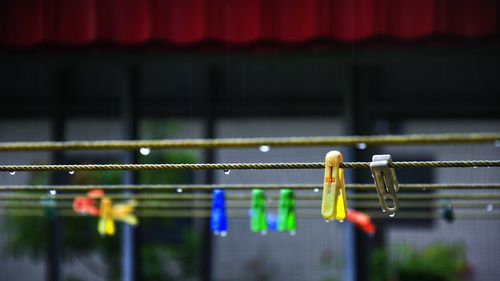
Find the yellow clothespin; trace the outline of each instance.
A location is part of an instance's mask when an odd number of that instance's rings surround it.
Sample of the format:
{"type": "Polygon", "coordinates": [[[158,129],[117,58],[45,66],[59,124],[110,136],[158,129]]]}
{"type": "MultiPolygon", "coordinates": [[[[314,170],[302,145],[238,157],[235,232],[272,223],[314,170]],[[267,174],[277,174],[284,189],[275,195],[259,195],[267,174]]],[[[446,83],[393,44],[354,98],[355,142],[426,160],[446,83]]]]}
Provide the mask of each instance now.
{"type": "Polygon", "coordinates": [[[342,154],[337,151],[331,151],[326,155],[325,162],[325,173],[323,194],[322,201],[322,210],[321,210],[323,218],[327,221],[336,220],[343,222],[347,215],[347,203],[346,198],[345,183],[343,173],[343,169],[339,167],[343,160],[342,154]]]}
{"type": "Polygon", "coordinates": [[[115,234],[115,227],[114,222],[112,218],[112,200],[106,197],[101,198],[100,207],[100,218],[98,224],[98,230],[99,234],[103,236],[106,235],[110,235],[111,236],[115,234]]]}
{"type": "Polygon", "coordinates": [[[137,225],[138,222],[136,217],[132,214],[136,205],[136,201],[131,201],[127,203],[121,204],[117,204],[113,206],[112,199],[105,197],[101,198],[100,211],[100,218],[98,224],[98,232],[102,235],[109,235],[111,236],[115,234],[115,229],[114,220],[118,220],[131,225],[137,225]]]}

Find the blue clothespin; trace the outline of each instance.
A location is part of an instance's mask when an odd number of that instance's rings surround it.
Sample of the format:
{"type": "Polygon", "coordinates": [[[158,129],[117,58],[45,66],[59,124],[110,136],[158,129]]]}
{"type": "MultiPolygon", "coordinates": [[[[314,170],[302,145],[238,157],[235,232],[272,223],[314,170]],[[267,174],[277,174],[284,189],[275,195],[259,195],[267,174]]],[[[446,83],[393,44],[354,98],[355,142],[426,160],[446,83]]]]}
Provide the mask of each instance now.
{"type": "Polygon", "coordinates": [[[225,199],[225,194],[224,190],[220,189],[214,189],[213,192],[213,197],[211,217],[210,226],[211,224],[211,229],[214,235],[226,236],[228,228],[225,199]]]}

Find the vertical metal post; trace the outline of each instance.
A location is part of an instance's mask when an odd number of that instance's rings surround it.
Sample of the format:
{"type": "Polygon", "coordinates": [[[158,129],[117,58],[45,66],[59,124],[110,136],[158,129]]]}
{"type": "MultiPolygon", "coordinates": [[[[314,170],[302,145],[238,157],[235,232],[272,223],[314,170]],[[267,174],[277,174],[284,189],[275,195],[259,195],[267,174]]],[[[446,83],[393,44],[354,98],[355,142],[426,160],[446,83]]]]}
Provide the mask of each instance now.
{"type": "MultiPolygon", "coordinates": [[[[139,74],[137,69],[132,69],[128,78],[129,83],[125,93],[122,98],[122,119],[123,139],[128,140],[138,139],[138,102],[139,80],[139,74]]],[[[138,248],[137,235],[138,229],[127,224],[122,224],[122,239],[121,243],[122,255],[122,264],[121,271],[122,281],[133,281],[137,280],[138,272],[138,261],[137,252],[138,248]]],[[[122,180],[123,184],[135,184],[137,181],[137,174],[132,171],[124,171],[122,180]]],[[[137,163],[138,158],[136,151],[130,150],[132,151],[125,151],[123,155],[123,163],[137,163]]],[[[124,192],[130,194],[131,191],[124,192]]]]}
{"type": "MultiPolygon", "coordinates": [[[[371,116],[369,107],[370,101],[370,69],[365,67],[354,66],[349,80],[347,80],[349,84],[345,93],[345,113],[346,133],[353,135],[369,135],[373,133],[374,121],[373,116],[371,116]]],[[[372,251],[375,245],[379,246],[383,246],[384,240],[384,232],[383,225],[379,223],[377,226],[377,234],[373,237],[369,237],[357,229],[353,229],[349,234],[353,235],[350,250],[354,253],[353,260],[355,264],[354,272],[352,272],[352,280],[357,280],[361,281],[370,280],[370,260],[372,251]]],[[[353,149],[350,153],[350,161],[366,161],[371,158],[371,150],[368,146],[366,149],[353,149]]],[[[358,172],[353,170],[351,175],[352,180],[357,183],[370,182],[371,178],[358,172]]]]}
{"type": "MultiPolygon", "coordinates": [[[[207,139],[212,139],[216,137],[216,108],[217,96],[221,88],[220,85],[221,81],[220,72],[217,68],[213,68],[208,72],[209,84],[209,90],[205,109],[204,132],[204,137],[207,139]]],[[[204,237],[203,246],[201,271],[202,275],[202,280],[206,281],[210,281],[212,276],[212,238],[210,228],[210,220],[206,219],[204,223],[203,236],[204,237]]],[[[215,150],[211,149],[204,149],[204,158],[206,163],[213,163],[216,161],[215,150]]],[[[215,183],[215,175],[213,170],[208,170],[206,173],[205,184],[211,184],[215,183]]]]}
{"type": "MultiPolygon", "coordinates": [[[[66,113],[65,111],[68,95],[71,95],[70,91],[71,83],[71,73],[66,68],[59,73],[59,87],[55,94],[53,103],[51,125],[51,130],[50,134],[53,141],[65,141],[65,136],[66,113]]],[[[61,238],[62,225],[61,218],[57,216],[57,212],[53,212],[48,218],[48,237],[47,246],[46,269],[46,281],[56,281],[60,280],[60,259],[62,243],[61,238]]],[[[51,152],[52,164],[64,164],[65,161],[63,151],[55,151],[51,152]]],[[[50,180],[51,184],[59,185],[64,183],[64,179],[60,173],[55,172],[51,173],[50,180]]]]}

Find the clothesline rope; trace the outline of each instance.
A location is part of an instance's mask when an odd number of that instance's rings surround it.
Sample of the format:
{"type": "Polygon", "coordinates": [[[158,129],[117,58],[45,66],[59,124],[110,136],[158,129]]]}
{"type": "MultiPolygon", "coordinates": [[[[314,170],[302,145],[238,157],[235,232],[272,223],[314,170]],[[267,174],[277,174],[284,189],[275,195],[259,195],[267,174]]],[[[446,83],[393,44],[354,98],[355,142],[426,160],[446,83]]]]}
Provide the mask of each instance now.
{"type": "Polygon", "coordinates": [[[343,136],[329,137],[325,136],[315,137],[288,137],[266,138],[238,138],[216,139],[189,139],[167,140],[136,140],[126,141],[122,140],[106,141],[77,141],[55,142],[6,142],[0,143],[0,151],[44,151],[67,150],[128,150],[144,148],[156,149],[179,148],[185,149],[200,148],[245,148],[258,147],[264,145],[275,147],[334,146],[356,146],[361,144],[370,145],[409,145],[420,144],[422,145],[441,144],[491,143],[500,140],[500,133],[473,133],[469,134],[423,134],[401,135],[361,136],[343,136]]]}
{"type": "MultiPolygon", "coordinates": [[[[136,215],[139,217],[166,218],[207,218],[211,216],[211,212],[194,210],[190,211],[141,210],[137,210],[136,215]]],[[[455,211],[455,219],[464,220],[499,220],[500,216],[498,213],[488,212],[466,211],[455,211]]],[[[442,215],[435,212],[406,212],[402,211],[397,213],[396,218],[399,219],[441,219],[442,215]]],[[[17,216],[40,217],[48,216],[47,215],[45,210],[40,210],[13,209],[0,212],[0,216],[17,216]]],[[[299,218],[318,219],[318,211],[306,211],[298,210],[297,214],[299,218]]],[[[235,218],[248,219],[248,213],[243,211],[228,210],[228,217],[235,218]]],[[[56,215],[64,217],[87,217],[78,214],[70,210],[58,210],[56,215]]],[[[382,219],[396,221],[395,218],[391,218],[380,212],[366,212],[371,217],[377,219],[382,219]]]]}
{"type": "MultiPolygon", "coordinates": [[[[295,162],[291,163],[209,163],[187,164],[82,164],[60,165],[0,165],[0,171],[7,172],[29,171],[36,172],[50,171],[54,172],[69,171],[139,171],[154,170],[158,171],[165,170],[250,170],[277,169],[324,169],[324,163],[318,162],[295,162]]],[[[395,168],[451,168],[474,167],[500,167],[500,160],[474,160],[472,161],[412,161],[392,162],[388,167],[395,168]]],[[[342,162],[340,167],[347,169],[369,168],[370,162],[342,162]]]]}
{"type": "MultiPolygon", "coordinates": [[[[201,202],[199,200],[212,200],[212,194],[200,193],[150,193],[148,194],[108,194],[106,197],[117,200],[125,200],[129,199],[138,200],[164,200],[201,202]]],[[[427,194],[415,193],[403,193],[398,195],[400,200],[488,200],[500,200],[500,193],[494,193],[454,194],[431,193],[427,194]]],[[[77,194],[57,194],[53,195],[46,193],[37,195],[29,194],[0,194],[0,200],[73,200],[77,194]]],[[[371,193],[357,193],[348,195],[348,200],[378,200],[377,194],[371,193]]],[[[298,201],[303,200],[321,201],[321,192],[311,194],[296,194],[295,197],[298,201]]],[[[247,201],[251,200],[251,194],[226,194],[227,201],[247,201]]],[[[267,199],[276,201],[280,200],[278,195],[267,195],[267,199]]],[[[85,196],[83,193],[81,196],[85,196]]]]}
{"type": "MultiPolygon", "coordinates": [[[[298,190],[307,190],[322,189],[323,185],[313,184],[158,184],[154,185],[146,184],[139,184],[135,185],[0,185],[0,191],[47,191],[51,190],[60,191],[81,191],[97,189],[101,189],[107,191],[115,191],[128,190],[141,191],[145,190],[149,191],[158,190],[181,190],[185,191],[196,190],[211,190],[215,189],[236,190],[248,190],[257,188],[267,190],[291,189],[298,190]]],[[[400,188],[404,190],[494,190],[500,190],[500,184],[400,184],[400,188]]],[[[375,190],[375,184],[347,184],[345,188],[355,190],[375,190]]]]}
{"type": "MultiPolygon", "coordinates": [[[[482,202],[455,202],[452,204],[448,202],[425,202],[412,201],[408,202],[405,202],[404,208],[415,209],[440,209],[447,206],[449,204],[456,209],[484,209],[490,207],[492,210],[500,208],[500,202],[482,202]]],[[[153,201],[142,201],[137,204],[136,208],[141,209],[174,209],[203,210],[208,211],[212,206],[212,202],[208,201],[194,202],[175,202],[153,201]]],[[[27,208],[32,209],[47,208],[47,201],[39,200],[41,201],[31,201],[17,202],[13,205],[6,204],[0,205],[0,209],[19,208],[27,208]]],[[[364,201],[362,202],[351,202],[350,207],[355,208],[358,210],[371,209],[380,209],[380,204],[375,201],[364,201]]],[[[251,208],[251,202],[232,201],[234,202],[227,202],[226,208],[231,209],[246,209],[251,208]]],[[[300,210],[307,209],[318,209],[318,204],[313,201],[303,201],[296,205],[296,209],[300,210]]],[[[69,202],[57,202],[53,207],[60,209],[73,209],[73,202],[69,202]]],[[[267,203],[267,208],[278,208],[278,201],[267,203]]]]}

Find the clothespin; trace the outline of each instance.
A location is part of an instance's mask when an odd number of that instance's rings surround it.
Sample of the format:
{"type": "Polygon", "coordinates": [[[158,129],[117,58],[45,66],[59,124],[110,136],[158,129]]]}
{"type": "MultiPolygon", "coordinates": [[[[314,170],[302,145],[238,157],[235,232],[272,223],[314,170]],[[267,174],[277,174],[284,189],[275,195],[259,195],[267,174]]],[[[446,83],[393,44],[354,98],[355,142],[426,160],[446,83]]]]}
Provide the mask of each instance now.
{"type": "Polygon", "coordinates": [[[268,230],[276,232],[280,231],[279,230],[278,226],[279,224],[279,216],[272,212],[268,212],[266,218],[268,230]]]}
{"type": "Polygon", "coordinates": [[[100,211],[100,218],[98,224],[98,232],[102,235],[108,235],[112,236],[115,232],[115,227],[114,220],[118,220],[131,225],[137,225],[138,222],[136,217],[132,214],[136,205],[136,201],[131,201],[127,203],[113,205],[112,200],[107,197],[101,198],[100,211]]]}
{"type": "Polygon", "coordinates": [[[92,190],[87,193],[87,197],[76,197],[73,202],[73,210],[78,213],[88,215],[95,216],[99,216],[99,209],[96,205],[95,199],[102,198],[104,195],[104,191],[99,189],[97,190],[92,190]]]}
{"type": "Polygon", "coordinates": [[[448,223],[452,223],[454,221],[455,217],[454,211],[451,202],[447,202],[443,209],[442,214],[443,219],[448,223]]]}
{"type": "Polygon", "coordinates": [[[381,206],[383,212],[387,212],[392,218],[399,209],[399,201],[397,195],[398,190],[399,192],[399,185],[397,177],[394,168],[389,167],[392,162],[391,156],[387,154],[388,155],[374,155],[370,164],[370,168],[372,172],[372,176],[374,179],[375,184],[381,206]],[[392,206],[387,206],[387,200],[392,200],[392,206]]]}
{"type": "Polygon", "coordinates": [[[73,202],[73,210],[78,213],[86,215],[97,216],[99,215],[99,210],[95,205],[94,199],[85,197],[76,197],[73,202]]]}
{"type": "Polygon", "coordinates": [[[218,189],[213,189],[213,199],[212,206],[211,219],[210,223],[211,229],[214,235],[226,236],[228,227],[226,211],[225,196],[224,190],[218,189]]]}
{"type": "Polygon", "coordinates": [[[100,211],[100,218],[98,224],[98,231],[100,235],[105,236],[103,235],[108,235],[112,236],[115,232],[115,228],[114,221],[112,218],[112,200],[106,197],[101,198],[100,211]]]}
{"type": "Polygon", "coordinates": [[[322,208],[321,210],[323,218],[327,221],[336,220],[343,222],[347,214],[347,205],[344,176],[343,176],[343,168],[340,168],[340,164],[343,160],[342,154],[337,151],[331,151],[326,155],[325,162],[325,173],[323,194],[322,201],[322,208]]]}
{"type": "Polygon", "coordinates": [[[293,234],[296,230],[296,223],[295,202],[294,191],[290,189],[281,189],[280,192],[279,210],[278,229],[281,232],[287,231],[293,234]]]}
{"type": "Polygon", "coordinates": [[[250,225],[252,232],[264,234],[268,233],[267,232],[266,209],[266,199],[264,191],[261,189],[253,189],[252,192],[251,218],[251,225],[250,225]]]}
{"type": "Polygon", "coordinates": [[[365,233],[369,235],[374,235],[376,230],[376,226],[373,223],[370,216],[362,212],[351,209],[348,209],[347,220],[348,221],[353,224],[359,229],[365,233]]]}

